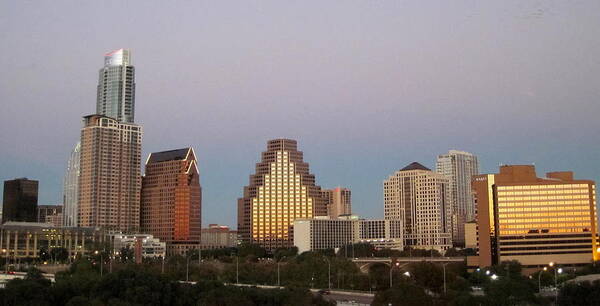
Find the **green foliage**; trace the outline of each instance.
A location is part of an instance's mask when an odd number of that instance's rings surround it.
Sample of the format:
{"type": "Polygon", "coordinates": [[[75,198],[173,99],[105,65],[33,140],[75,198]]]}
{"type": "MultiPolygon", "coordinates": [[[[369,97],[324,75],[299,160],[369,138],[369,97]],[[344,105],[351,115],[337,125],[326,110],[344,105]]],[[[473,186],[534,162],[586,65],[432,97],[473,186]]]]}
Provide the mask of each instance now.
{"type": "Polygon", "coordinates": [[[273,256],[274,260],[279,261],[283,259],[284,258],[290,258],[294,257],[298,255],[298,248],[296,247],[292,247],[290,248],[279,248],[274,251],[273,256]]]}
{"type": "Polygon", "coordinates": [[[571,306],[582,305],[600,305],[600,280],[595,280],[597,281],[591,282],[587,281],[579,283],[571,282],[564,284],[560,290],[558,299],[559,305],[571,306]]]}
{"type": "Polygon", "coordinates": [[[417,306],[435,305],[432,297],[427,294],[424,289],[408,282],[399,283],[391,289],[377,292],[372,305],[388,305],[417,306]]]}

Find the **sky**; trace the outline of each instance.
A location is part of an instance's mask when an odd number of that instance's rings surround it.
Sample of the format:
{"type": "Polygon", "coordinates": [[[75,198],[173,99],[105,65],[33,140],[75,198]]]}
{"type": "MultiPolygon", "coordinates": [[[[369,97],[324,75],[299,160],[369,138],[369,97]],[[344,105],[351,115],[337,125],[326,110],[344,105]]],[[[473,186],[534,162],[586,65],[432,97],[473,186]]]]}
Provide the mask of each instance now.
{"type": "Polygon", "coordinates": [[[473,1],[0,1],[0,115],[0,181],[20,177],[40,180],[39,204],[62,203],[62,182],[69,154],[79,137],[82,116],[95,112],[96,87],[105,52],[129,47],[136,70],[136,122],[144,127],[142,161],[151,152],[193,146],[198,157],[203,191],[203,224],[218,223],[236,227],[236,204],[269,138],[295,138],[319,185],[328,188],[343,186],[352,189],[353,212],[368,219],[383,217],[382,181],[394,172],[415,160],[433,169],[436,157],[452,148],[478,154],[482,173],[496,173],[500,164],[535,164],[539,176],[549,171],[575,170],[576,178],[600,180],[599,139],[600,91],[600,1],[473,1]]]}

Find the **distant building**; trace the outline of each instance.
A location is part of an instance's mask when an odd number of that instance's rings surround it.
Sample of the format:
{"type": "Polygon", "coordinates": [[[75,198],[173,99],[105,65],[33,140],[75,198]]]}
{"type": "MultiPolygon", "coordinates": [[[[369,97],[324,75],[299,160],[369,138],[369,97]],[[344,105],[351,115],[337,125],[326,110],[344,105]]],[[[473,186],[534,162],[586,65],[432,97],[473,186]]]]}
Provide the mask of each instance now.
{"type": "Polygon", "coordinates": [[[478,254],[478,265],[482,267],[494,265],[503,261],[517,260],[526,268],[540,268],[552,262],[558,265],[577,265],[590,263],[594,260],[600,260],[600,255],[597,248],[597,224],[595,183],[591,180],[575,180],[572,172],[555,172],[547,173],[546,178],[538,178],[534,166],[526,165],[501,165],[499,174],[489,174],[474,176],[472,184],[475,192],[477,204],[478,254]]]}
{"type": "Polygon", "coordinates": [[[199,247],[201,232],[201,190],[199,174],[195,153],[192,148],[181,149],[152,153],[148,157],[145,167],[145,175],[142,180],[141,213],[141,226],[142,232],[151,234],[167,244],[168,254],[175,254],[199,247]]]}
{"type": "Polygon", "coordinates": [[[300,218],[311,218],[315,216],[327,216],[327,209],[321,195],[321,188],[315,184],[315,176],[309,172],[309,164],[303,161],[303,152],[297,150],[297,141],[289,139],[277,139],[268,141],[267,151],[263,152],[261,162],[256,164],[256,173],[250,176],[250,184],[244,188],[244,197],[238,200],[238,233],[242,241],[256,243],[269,250],[273,250],[281,247],[291,247],[293,243],[293,221],[300,218]]]}
{"type": "Polygon", "coordinates": [[[63,184],[63,226],[74,227],[78,225],[78,221],[77,217],[78,211],[79,182],[80,170],[80,158],[81,144],[79,141],[72,151],[68,162],[63,184]]]}
{"type": "Polygon", "coordinates": [[[427,249],[435,249],[439,251],[444,251],[452,246],[451,232],[452,228],[451,218],[452,214],[452,207],[450,201],[450,193],[448,189],[448,178],[429,169],[418,163],[414,162],[391,175],[383,184],[384,198],[384,218],[391,220],[403,220],[405,244],[414,248],[427,249]]]}
{"type": "Polygon", "coordinates": [[[458,246],[464,246],[465,242],[465,236],[464,227],[466,222],[471,221],[475,219],[475,204],[471,186],[471,182],[472,176],[479,174],[479,165],[477,156],[467,152],[451,150],[446,154],[439,155],[437,159],[436,172],[445,176],[449,179],[448,186],[452,210],[452,235],[453,243],[458,246]]]}
{"type": "Polygon", "coordinates": [[[4,223],[8,221],[25,222],[37,222],[38,190],[38,181],[25,178],[16,179],[4,181],[3,205],[2,218],[2,222],[4,223]]]}
{"type": "Polygon", "coordinates": [[[342,215],[348,215],[352,214],[351,209],[351,193],[350,189],[338,187],[333,189],[328,189],[322,190],[322,195],[325,201],[325,205],[327,206],[327,212],[328,216],[332,218],[336,218],[342,215]]]}
{"type": "Polygon", "coordinates": [[[166,255],[166,243],[159,241],[161,240],[152,236],[154,235],[144,234],[111,234],[110,238],[113,244],[113,254],[116,254],[120,252],[124,249],[131,249],[134,253],[138,252],[143,258],[158,258],[156,257],[164,258],[166,255]]]}
{"type": "Polygon", "coordinates": [[[209,224],[208,228],[203,228],[201,238],[202,243],[201,244],[203,249],[213,249],[233,247],[237,247],[237,231],[230,230],[228,226],[226,226],[215,224],[209,224]]]}
{"type": "Polygon", "coordinates": [[[465,248],[477,249],[477,224],[475,221],[471,221],[464,224],[465,240],[465,248]]]}
{"type": "Polygon", "coordinates": [[[403,228],[401,220],[367,220],[359,219],[357,216],[347,215],[335,219],[327,217],[318,217],[310,219],[297,219],[294,223],[294,245],[298,247],[299,253],[316,250],[341,248],[348,244],[361,243],[368,243],[377,248],[404,249],[403,236],[403,228]]]}
{"type": "Polygon", "coordinates": [[[118,49],[106,54],[104,58],[104,66],[99,71],[99,77],[97,91],[97,95],[96,114],[103,115],[124,123],[133,123],[135,110],[135,69],[131,62],[131,54],[130,50],[124,49],[118,49]]]}
{"type": "Polygon", "coordinates": [[[132,233],[139,231],[140,217],[140,194],[141,180],[140,161],[142,134],[142,127],[134,124],[122,123],[114,119],[99,115],[84,116],[81,140],[78,214],[78,225],[84,227],[103,227],[121,232],[132,233]]]}
{"type": "Polygon", "coordinates": [[[38,258],[42,249],[49,250],[56,248],[65,248],[69,256],[84,255],[94,251],[93,247],[98,243],[105,241],[105,232],[98,228],[85,228],[79,227],[67,228],[57,227],[47,223],[25,222],[7,222],[0,226],[2,234],[0,237],[0,250],[7,250],[4,256],[8,256],[9,260],[34,259],[38,258]]]}
{"type": "Polygon", "coordinates": [[[48,223],[52,224],[57,227],[62,227],[63,209],[63,205],[39,205],[38,208],[37,223],[48,223]]]}

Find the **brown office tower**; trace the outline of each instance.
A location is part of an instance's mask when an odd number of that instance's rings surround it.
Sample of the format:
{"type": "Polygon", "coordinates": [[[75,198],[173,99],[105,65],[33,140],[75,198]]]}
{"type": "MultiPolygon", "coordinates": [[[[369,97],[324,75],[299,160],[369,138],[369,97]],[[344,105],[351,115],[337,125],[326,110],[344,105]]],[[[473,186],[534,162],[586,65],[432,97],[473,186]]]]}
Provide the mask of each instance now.
{"type": "Polygon", "coordinates": [[[168,254],[183,254],[190,249],[197,249],[200,245],[201,221],[201,189],[195,153],[192,148],[182,149],[151,153],[146,161],[145,174],[142,180],[141,225],[142,232],[150,234],[162,241],[166,242],[168,254]]]}
{"type": "Polygon", "coordinates": [[[277,139],[268,141],[267,151],[262,153],[262,161],[256,164],[256,173],[250,176],[250,184],[244,188],[244,197],[238,200],[238,233],[242,242],[250,242],[259,244],[269,250],[281,247],[291,247],[293,243],[293,223],[296,218],[311,218],[315,216],[327,216],[327,209],[321,196],[321,188],[315,184],[315,176],[309,173],[309,165],[303,161],[303,153],[297,150],[297,141],[288,139],[277,139]]]}
{"type": "Polygon", "coordinates": [[[597,225],[595,191],[595,183],[590,180],[574,180],[572,172],[556,172],[548,173],[546,178],[537,178],[534,166],[526,165],[509,165],[500,167],[500,173],[473,176],[472,186],[476,196],[477,210],[478,265],[482,267],[493,265],[504,261],[517,260],[526,268],[540,268],[552,262],[559,265],[572,265],[585,264],[599,259],[597,249],[597,225]]]}
{"type": "Polygon", "coordinates": [[[118,122],[117,120],[101,115],[89,115],[84,117],[81,137],[78,220],[78,225],[82,227],[94,227],[99,226],[111,230],[132,233],[139,231],[140,211],[140,190],[141,184],[140,163],[142,128],[135,124],[118,122]]]}
{"type": "Polygon", "coordinates": [[[327,207],[327,212],[329,217],[335,219],[342,215],[348,215],[352,214],[351,209],[351,193],[350,189],[338,187],[333,189],[328,189],[322,190],[322,196],[324,200],[327,207]]]}

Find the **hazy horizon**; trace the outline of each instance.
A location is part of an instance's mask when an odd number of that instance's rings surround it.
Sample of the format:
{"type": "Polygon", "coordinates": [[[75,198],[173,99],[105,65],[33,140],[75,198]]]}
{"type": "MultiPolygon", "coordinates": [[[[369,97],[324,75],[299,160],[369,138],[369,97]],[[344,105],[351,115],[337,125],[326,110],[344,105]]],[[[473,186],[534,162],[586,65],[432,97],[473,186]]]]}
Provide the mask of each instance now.
{"type": "Polygon", "coordinates": [[[434,170],[436,156],[454,148],[478,155],[482,173],[497,173],[499,164],[535,164],[539,177],[550,171],[573,170],[576,178],[600,181],[598,104],[600,65],[600,2],[524,1],[457,1],[453,2],[357,1],[321,2],[314,1],[174,2],[112,1],[100,2],[0,2],[1,41],[0,116],[0,180],[22,177],[39,180],[39,205],[62,203],[62,182],[70,152],[78,140],[83,116],[95,113],[97,76],[105,53],[118,48],[130,48],[136,72],[136,122],[144,127],[142,162],[152,152],[192,146],[197,155],[203,193],[202,224],[217,223],[236,227],[237,202],[269,138],[295,138],[319,185],[327,189],[339,186],[351,188],[353,212],[367,218],[383,216],[382,181],[394,172],[415,160],[434,170]]]}

